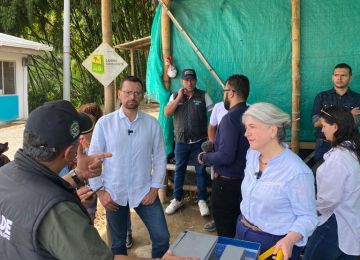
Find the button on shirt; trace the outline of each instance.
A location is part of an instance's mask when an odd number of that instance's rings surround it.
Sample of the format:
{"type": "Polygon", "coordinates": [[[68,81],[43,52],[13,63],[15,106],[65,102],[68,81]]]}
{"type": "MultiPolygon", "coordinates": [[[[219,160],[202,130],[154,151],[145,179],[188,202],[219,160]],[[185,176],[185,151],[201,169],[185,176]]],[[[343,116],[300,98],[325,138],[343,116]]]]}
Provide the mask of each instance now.
{"type": "Polygon", "coordinates": [[[285,235],[290,231],[298,232],[304,237],[295,244],[298,246],[304,246],[317,225],[317,219],[315,203],[315,191],[313,174],[310,168],[284,144],[285,148],[283,152],[270,160],[261,176],[258,180],[256,174],[259,170],[259,159],[260,153],[250,148],[247,154],[247,160],[244,179],[241,188],[243,200],[240,205],[241,212],[247,220],[257,226],[262,230],[273,235],[285,235]]]}
{"type": "Polygon", "coordinates": [[[317,180],[317,202],[316,200],[317,209],[321,215],[319,218],[319,225],[323,224],[329,219],[332,214],[336,215],[339,243],[339,248],[345,253],[349,255],[360,255],[360,165],[355,155],[350,151],[343,148],[334,148],[327,152],[324,156],[325,161],[317,170],[316,176],[317,180]]]}
{"type": "Polygon", "coordinates": [[[121,206],[126,206],[129,202],[129,207],[134,208],[138,206],[151,187],[156,188],[163,188],[166,168],[166,158],[165,147],[162,132],[158,121],[154,118],[142,112],[138,112],[134,121],[130,122],[128,118],[120,108],[119,110],[101,117],[95,127],[92,137],[89,153],[90,155],[102,152],[111,152],[113,157],[104,159],[102,175],[89,180],[91,188],[95,189],[103,185],[106,191],[110,193],[111,199],[121,206]]]}

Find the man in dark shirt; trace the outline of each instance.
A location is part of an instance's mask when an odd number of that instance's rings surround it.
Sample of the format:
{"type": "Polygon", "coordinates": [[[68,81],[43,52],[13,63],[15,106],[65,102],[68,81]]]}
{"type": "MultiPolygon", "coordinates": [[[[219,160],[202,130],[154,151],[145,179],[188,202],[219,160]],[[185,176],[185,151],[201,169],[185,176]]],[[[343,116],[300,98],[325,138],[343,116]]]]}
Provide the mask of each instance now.
{"type": "Polygon", "coordinates": [[[224,96],[224,106],[229,111],[222,119],[216,133],[215,142],[215,151],[207,153],[204,152],[199,155],[199,162],[214,166],[214,179],[212,183],[212,197],[213,215],[217,229],[218,235],[234,238],[235,234],[237,217],[240,213],[239,207],[241,200],[241,183],[243,179],[246,162],[246,153],[249,146],[247,139],[244,136],[245,129],[241,121],[242,116],[248,107],[246,101],[249,94],[249,81],[247,77],[243,75],[232,75],[227,79],[226,84],[223,90],[224,96]]]}
{"type": "Polygon", "coordinates": [[[197,77],[195,70],[191,69],[183,69],[181,80],[182,86],[177,93],[171,95],[168,103],[164,110],[166,116],[173,116],[174,121],[175,159],[176,162],[174,176],[174,186],[173,199],[169,205],[165,210],[165,214],[174,214],[183,204],[183,187],[186,169],[189,160],[195,158],[194,167],[195,165],[198,204],[201,216],[206,216],[210,214],[209,209],[206,203],[207,196],[206,189],[206,173],[205,168],[196,161],[196,157],[200,153],[202,143],[207,139],[207,112],[210,112],[213,106],[211,98],[205,91],[201,90],[196,87],[197,77]]]}
{"type": "Polygon", "coordinates": [[[353,91],[349,88],[349,84],[352,78],[352,70],[350,66],[344,63],[342,63],[335,66],[332,77],[333,85],[333,89],[326,91],[320,92],[315,98],[312,111],[312,119],[313,125],[317,128],[316,133],[316,143],[314,161],[316,163],[322,160],[324,155],[330,148],[330,144],[326,140],[323,133],[321,131],[322,125],[320,119],[320,114],[322,109],[331,106],[336,106],[345,107],[349,109],[355,118],[356,122],[359,123],[356,116],[360,114],[360,94],[353,91]]]}

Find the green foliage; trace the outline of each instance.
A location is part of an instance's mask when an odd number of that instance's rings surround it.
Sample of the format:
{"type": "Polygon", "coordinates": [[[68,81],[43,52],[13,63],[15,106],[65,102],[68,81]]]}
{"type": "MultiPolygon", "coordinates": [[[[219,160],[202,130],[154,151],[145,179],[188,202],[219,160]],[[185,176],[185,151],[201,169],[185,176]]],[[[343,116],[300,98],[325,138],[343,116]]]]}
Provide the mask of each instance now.
{"type": "MultiPolygon", "coordinates": [[[[0,0],[0,32],[51,45],[55,49],[43,55],[30,58],[29,67],[29,110],[31,111],[45,101],[62,98],[63,84],[63,66],[62,62],[63,52],[62,42],[63,36],[63,0],[0,0]]],[[[84,59],[102,43],[101,16],[101,0],[83,0],[79,1],[71,1],[71,15],[70,20],[71,26],[71,68],[72,72],[71,87],[71,97],[74,104],[78,105],[82,103],[92,102],[103,103],[103,87],[81,64],[84,59]]],[[[113,45],[118,44],[150,35],[150,29],[155,10],[155,6],[148,0],[112,0],[112,17],[113,45]]],[[[136,75],[140,76],[145,82],[146,61],[147,53],[136,52],[135,59],[135,67],[136,75]]],[[[118,53],[130,64],[129,52],[121,51],[118,53]]],[[[125,71],[120,75],[119,80],[129,72],[125,71]]]]}

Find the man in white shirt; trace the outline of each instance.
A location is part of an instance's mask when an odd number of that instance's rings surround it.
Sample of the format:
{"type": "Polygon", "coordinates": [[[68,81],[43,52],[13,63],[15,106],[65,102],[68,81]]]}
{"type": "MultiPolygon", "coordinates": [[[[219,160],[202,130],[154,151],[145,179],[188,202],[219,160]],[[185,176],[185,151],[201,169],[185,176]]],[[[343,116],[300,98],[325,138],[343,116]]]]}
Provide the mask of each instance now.
{"type": "Polygon", "coordinates": [[[143,97],[143,84],[138,78],[131,76],[124,79],[118,92],[118,98],[122,105],[119,110],[104,116],[100,118],[94,129],[90,147],[89,154],[93,154],[102,151],[111,151],[114,157],[104,160],[104,166],[101,176],[90,180],[91,189],[95,189],[103,185],[104,189],[98,192],[100,201],[106,210],[106,216],[109,224],[112,240],[111,250],[115,254],[127,254],[126,245],[127,221],[128,208],[134,208],[148,229],[152,243],[152,258],[162,257],[169,247],[169,234],[161,203],[158,197],[158,189],[164,187],[164,182],[166,167],[166,157],[164,141],[160,125],[156,119],[144,113],[138,111],[139,104],[143,97]]]}

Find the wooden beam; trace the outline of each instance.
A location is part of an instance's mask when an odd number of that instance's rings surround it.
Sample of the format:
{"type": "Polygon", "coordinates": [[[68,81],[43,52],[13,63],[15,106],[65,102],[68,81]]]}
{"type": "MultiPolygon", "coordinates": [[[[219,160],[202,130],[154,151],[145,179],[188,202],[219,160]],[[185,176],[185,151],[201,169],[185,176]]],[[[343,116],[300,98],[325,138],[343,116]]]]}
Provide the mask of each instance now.
{"type": "Polygon", "coordinates": [[[146,37],[143,38],[139,39],[138,39],[128,42],[120,44],[114,46],[114,48],[120,49],[124,49],[128,50],[132,48],[137,49],[138,49],[140,45],[140,48],[143,48],[143,46],[150,46],[150,36],[146,37]]]}
{"type": "Polygon", "coordinates": [[[300,0],[292,0],[292,123],[291,144],[291,148],[295,153],[299,153],[299,143],[300,121],[300,0]]]}

